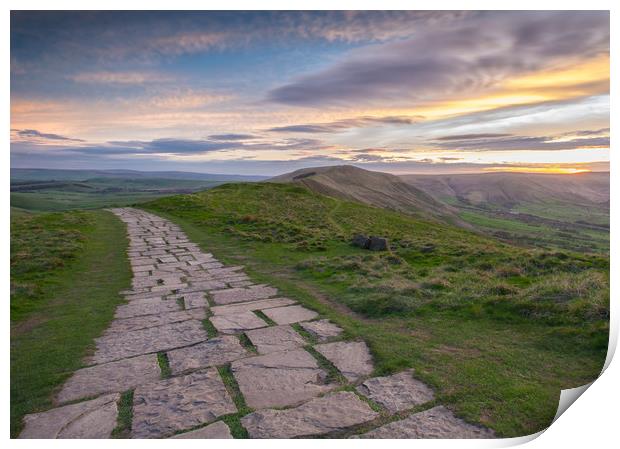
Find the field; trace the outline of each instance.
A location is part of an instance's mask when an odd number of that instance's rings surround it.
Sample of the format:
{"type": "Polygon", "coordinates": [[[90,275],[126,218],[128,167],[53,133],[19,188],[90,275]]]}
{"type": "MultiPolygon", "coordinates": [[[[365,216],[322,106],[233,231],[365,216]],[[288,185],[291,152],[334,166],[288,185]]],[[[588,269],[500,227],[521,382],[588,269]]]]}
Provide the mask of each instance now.
{"type": "Polygon", "coordinates": [[[130,271],[125,252],[127,244],[124,226],[111,213],[103,211],[79,211],[59,213],[30,213],[11,209],[11,436],[16,437],[21,427],[21,417],[25,414],[51,407],[51,395],[66,379],[70,373],[81,366],[81,361],[93,345],[93,341],[107,326],[117,305],[122,301],[119,292],[130,285],[130,271]]]}
{"type": "Polygon", "coordinates": [[[453,207],[458,212],[461,219],[483,232],[513,243],[544,248],[557,248],[583,252],[609,253],[609,173],[595,172],[576,175],[544,175],[512,173],[497,174],[493,173],[457,175],[406,175],[401,177],[404,181],[426,192],[438,200],[453,207]]]}
{"type": "Polygon", "coordinates": [[[229,184],[196,194],[162,198],[141,206],[179,223],[192,239],[224,261],[245,264],[253,278],[279,286],[280,290],[322,313],[345,328],[349,336],[361,336],[370,344],[379,374],[413,366],[420,378],[435,388],[440,399],[466,419],[488,425],[504,437],[529,434],[547,427],[555,414],[561,389],[571,388],[594,380],[602,367],[607,348],[609,307],[609,261],[607,256],[566,251],[520,248],[462,229],[377,208],[318,195],[300,186],[263,183],[259,184],[229,184]],[[348,243],[356,232],[389,237],[392,251],[375,253],[353,247],[348,243]]]}
{"type": "Polygon", "coordinates": [[[140,203],[171,194],[192,192],[209,188],[220,185],[222,181],[213,181],[149,178],[93,178],[80,181],[23,181],[14,180],[11,184],[11,206],[19,209],[38,211],[57,211],[81,209],[94,209],[108,207],[118,207],[140,203]]]}

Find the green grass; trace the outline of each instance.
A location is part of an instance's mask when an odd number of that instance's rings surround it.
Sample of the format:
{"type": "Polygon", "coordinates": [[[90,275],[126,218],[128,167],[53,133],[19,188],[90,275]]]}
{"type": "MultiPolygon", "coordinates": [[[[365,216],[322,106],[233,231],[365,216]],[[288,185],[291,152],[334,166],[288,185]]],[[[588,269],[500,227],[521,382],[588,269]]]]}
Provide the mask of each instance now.
{"type": "Polygon", "coordinates": [[[529,434],[547,427],[555,414],[560,390],[587,383],[597,377],[606,356],[609,308],[609,258],[604,255],[574,253],[567,251],[523,249],[447,225],[415,219],[406,215],[320,196],[298,186],[266,184],[228,184],[203,193],[163,198],[143,206],[180,224],[192,240],[227,264],[243,264],[255,281],[276,285],[283,295],[290,296],[345,328],[344,339],[362,338],[369,344],[375,360],[375,374],[384,374],[412,367],[417,376],[434,388],[439,402],[452,407],[460,417],[489,426],[505,437],[529,434]],[[388,236],[392,250],[379,254],[351,247],[348,240],[356,233],[388,236]]]}
{"type": "Polygon", "coordinates": [[[112,438],[129,438],[133,419],[133,399],[134,393],[132,389],[123,393],[118,406],[119,410],[117,420],[117,425],[112,434],[112,438]]]}
{"type": "Polygon", "coordinates": [[[248,407],[232,372],[230,365],[226,365],[218,367],[218,371],[228,392],[232,399],[238,411],[237,413],[223,416],[222,419],[229,427],[232,435],[235,439],[241,439],[248,438],[247,430],[241,425],[240,418],[254,411],[249,407],[248,407]]]}
{"type": "Polygon", "coordinates": [[[81,367],[83,358],[92,350],[93,341],[107,326],[112,319],[115,307],[123,301],[118,292],[130,286],[130,269],[125,253],[127,242],[124,225],[108,211],[101,211],[31,214],[12,210],[11,226],[11,435],[16,437],[21,428],[21,419],[24,414],[44,410],[53,406],[52,397],[56,390],[72,372],[81,367]]]}
{"type": "Polygon", "coordinates": [[[123,192],[103,193],[77,192],[61,190],[48,190],[39,192],[11,192],[11,206],[17,208],[34,211],[60,211],[84,209],[96,209],[108,207],[122,207],[152,200],[167,195],[167,193],[147,192],[123,192]]]}

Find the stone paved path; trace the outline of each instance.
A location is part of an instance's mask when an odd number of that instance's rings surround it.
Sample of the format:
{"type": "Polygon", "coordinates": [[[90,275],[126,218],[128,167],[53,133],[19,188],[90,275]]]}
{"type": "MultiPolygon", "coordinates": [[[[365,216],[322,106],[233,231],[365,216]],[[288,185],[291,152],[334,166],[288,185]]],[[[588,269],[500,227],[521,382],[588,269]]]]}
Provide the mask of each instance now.
{"type": "Polygon", "coordinates": [[[319,436],[375,438],[493,438],[493,432],[457,419],[446,407],[435,405],[433,391],[407,371],[384,377],[372,377],[373,367],[371,352],[363,341],[346,341],[341,337],[342,329],[291,299],[280,296],[274,286],[254,284],[240,266],[225,266],[209,254],[203,252],[173,223],[141,210],[125,208],[112,210],[127,226],[130,244],[128,255],[134,274],[131,290],[123,292],[127,302],[117,308],[114,321],[96,342],[96,350],[62,387],[56,397],[57,408],[25,416],[21,438],[109,438],[117,426],[122,393],[133,392],[131,438],[232,438],[235,434],[226,422],[240,422],[250,438],[285,438],[319,436]],[[250,408],[243,416],[237,408],[241,403],[250,408]]]}

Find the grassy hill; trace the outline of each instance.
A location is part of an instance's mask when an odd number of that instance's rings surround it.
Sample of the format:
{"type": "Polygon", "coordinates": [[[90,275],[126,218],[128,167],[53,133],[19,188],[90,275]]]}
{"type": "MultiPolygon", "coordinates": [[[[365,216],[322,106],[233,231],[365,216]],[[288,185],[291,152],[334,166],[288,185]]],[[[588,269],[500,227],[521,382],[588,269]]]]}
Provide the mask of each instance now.
{"type": "Polygon", "coordinates": [[[108,207],[131,205],[172,194],[195,192],[216,186],[228,181],[242,180],[247,181],[261,180],[262,177],[233,175],[219,175],[178,172],[144,172],[128,170],[58,170],[36,169],[11,169],[11,205],[15,208],[36,211],[59,211],[79,209],[94,209],[108,207]]]}
{"type": "Polygon", "coordinates": [[[416,187],[408,184],[398,177],[390,174],[365,170],[352,166],[335,166],[333,167],[318,167],[303,169],[276,177],[269,180],[271,182],[284,182],[293,183],[305,186],[315,192],[341,199],[355,201],[374,206],[403,212],[421,217],[430,217],[455,222],[459,220],[454,210],[416,187]]]}
{"type": "Polygon", "coordinates": [[[602,255],[520,248],[448,224],[318,194],[301,185],[264,183],[256,184],[226,184],[204,192],[162,198],[142,205],[146,208],[179,223],[191,238],[228,263],[243,263],[254,278],[268,282],[343,326],[349,338],[362,337],[370,344],[379,374],[413,366],[420,378],[435,387],[439,398],[468,420],[488,425],[504,436],[524,435],[546,428],[555,414],[560,390],[591,382],[598,374],[606,356],[609,318],[609,258],[602,255]],[[391,251],[376,253],[350,246],[350,238],[357,233],[385,236],[390,239],[391,251]]]}
{"type": "Polygon", "coordinates": [[[501,238],[537,246],[558,247],[587,252],[608,252],[609,245],[609,172],[570,175],[499,173],[453,175],[405,175],[400,178],[436,199],[452,206],[459,211],[459,217],[478,228],[501,238]]]}

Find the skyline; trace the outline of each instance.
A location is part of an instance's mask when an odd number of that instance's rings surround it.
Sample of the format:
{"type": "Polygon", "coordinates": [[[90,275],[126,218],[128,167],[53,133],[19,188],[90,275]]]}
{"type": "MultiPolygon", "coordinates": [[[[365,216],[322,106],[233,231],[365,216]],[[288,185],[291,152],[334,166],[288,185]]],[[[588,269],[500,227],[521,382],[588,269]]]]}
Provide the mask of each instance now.
{"type": "Polygon", "coordinates": [[[11,12],[11,167],[171,170],[236,174],[274,175],[304,167],[347,164],[394,173],[442,173],[494,171],[573,172],[609,169],[609,12],[509,12],[402,11],[385,12],[11,12]]]}

